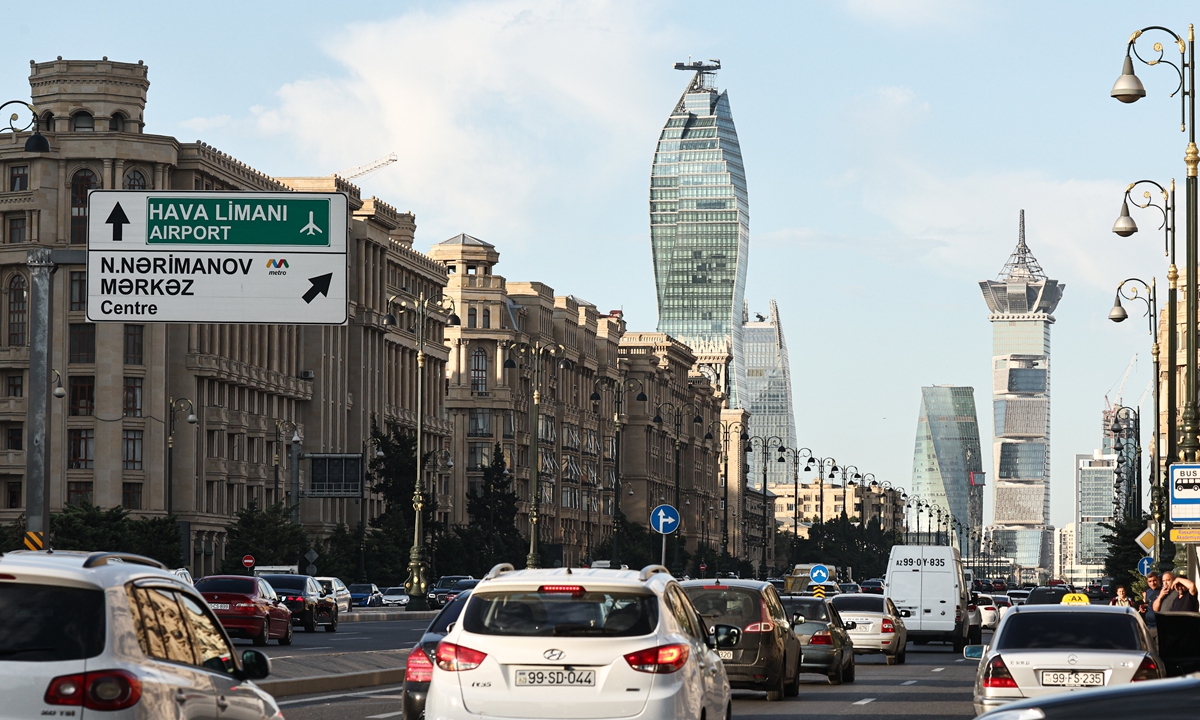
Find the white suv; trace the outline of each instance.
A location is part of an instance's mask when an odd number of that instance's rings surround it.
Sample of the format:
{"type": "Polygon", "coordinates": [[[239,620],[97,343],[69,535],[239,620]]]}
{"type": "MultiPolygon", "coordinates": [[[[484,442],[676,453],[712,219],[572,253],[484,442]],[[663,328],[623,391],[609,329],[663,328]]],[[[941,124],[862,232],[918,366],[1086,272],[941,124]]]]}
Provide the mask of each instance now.
{"type": "Polygon", "coordinates": [[[709,629],[677,582],[661,565],[640,570],[580,569],[540,569],[516,571],[506,564],[495,567],[474,589],[459,618],[437,648],[425,713],[428,720],[473,720],[484,715],[527,718],[651,718],[668,720],[727,720],[731,715],[730,687],[716,647],[735,644],[741,629],[725,625],[709,629]]]}
{"type": "Polygon", "coordinates": [[[111,720],[176,717],[189,720],[283,718],[272,697],[248,681],[269,675],[269,659],[256,649],[238,653],[201,595],[154,560],[124,553],[22,552],[0,554],[0,612],[6,620],[0,627],[0,694],[3,717],[82,717],[98,711],[111,720]]]}

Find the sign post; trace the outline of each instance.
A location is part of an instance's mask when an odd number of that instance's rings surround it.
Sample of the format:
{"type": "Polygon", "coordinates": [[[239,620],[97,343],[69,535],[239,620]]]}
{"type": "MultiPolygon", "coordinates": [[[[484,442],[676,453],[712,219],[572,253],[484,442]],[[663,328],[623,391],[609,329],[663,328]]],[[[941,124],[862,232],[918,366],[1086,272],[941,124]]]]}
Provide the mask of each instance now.
{"type": "Polygon", "coordinates": [[[662,535],[662,551],[661,562],[665,567],[666,541],[666,536],[676,531],[679,526],[680,516],[678,510],[670,505],[664,504],[656,507],[651,511],[650,521],[652,529],[662,535]]]}
{"type": "Polygon", "coordinates": [[[249,570],[254,567],[255,563],[255,558],[251,555],[247,554],[242,558],[242,562],[243,566],[249,570]]]}

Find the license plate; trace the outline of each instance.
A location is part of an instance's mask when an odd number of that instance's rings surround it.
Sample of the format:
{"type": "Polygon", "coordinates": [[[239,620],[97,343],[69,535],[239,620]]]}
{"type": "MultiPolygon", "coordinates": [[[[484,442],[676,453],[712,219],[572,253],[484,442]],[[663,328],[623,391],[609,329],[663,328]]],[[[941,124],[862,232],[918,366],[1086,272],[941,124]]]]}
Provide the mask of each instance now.
{"type": "Polygon", "coordinates": [[[718,653],[720,659],[725,660],[733,660],[733,650],[719,650],[718,653]]]}
{"type": "Polygon", "coordinates": [[[213,610],[230,610],[230,603],[211,603],[210,606],[213,610]]]}
{"type": "Polygon", "coordinates": [[[1041,675],[1041,685],[1046,686],[1071,687],[1091,687],[1104,685],[1104,672],[1051,671],[1043,671],[1041,675]]]}
{"type": "Polygon", "coordinates": [[[515,686],[559,686],[592,687],[595,683],[595,674],[594,670],[539,669],[517,669],[515,677],[515,686]]]}

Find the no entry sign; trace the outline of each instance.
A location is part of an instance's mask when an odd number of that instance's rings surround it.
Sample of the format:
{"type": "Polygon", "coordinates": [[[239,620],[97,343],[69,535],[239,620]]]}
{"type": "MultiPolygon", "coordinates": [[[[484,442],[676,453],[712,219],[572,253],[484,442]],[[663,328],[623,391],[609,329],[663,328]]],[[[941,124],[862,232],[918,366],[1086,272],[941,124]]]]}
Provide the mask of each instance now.
{"type": "Polygon", "coordinates": [[[245,555],[242,559],[242,563],[244,567],[249,568],[253,567],[255,563],[255,558],[251,555],[245,555]]]}

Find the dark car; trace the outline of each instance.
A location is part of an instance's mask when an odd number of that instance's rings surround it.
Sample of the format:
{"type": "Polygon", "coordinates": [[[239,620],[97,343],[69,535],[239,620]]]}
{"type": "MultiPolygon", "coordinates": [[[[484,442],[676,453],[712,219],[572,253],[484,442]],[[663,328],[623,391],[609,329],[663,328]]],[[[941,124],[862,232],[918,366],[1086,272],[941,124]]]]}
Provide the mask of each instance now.
{"type": "Polygon", "coordinates": [[[446,596],[458,581],[472,579],[470,576],[458,575],[451,576],[441,576],[432,588],[430,588],[427,597],[430,607],[434,609],[439,609],[447,603],[446,596]]]}
{"type": "Polygon", "coordinates": [[[1197,703],[1200,698],[1200,676],[1129,683],[1095,689],[1076,690],[1004,704],[999,708],[979,716],[975,720],[1010,720],[1014,718],[1036,718],[1048,720],[1091,720],[1095,718],[1114,717],[1126,718],[1153,717],[1157,720],[1193,720],[1197,715],[1197,703]]]}
{"type": "Polygon", "coordinates": [[[334,598],[325,594],[320,585],[314,578],[304,575],[265,575],[261,577],[272,587],[292,613],[292,623],[302,625],[306,632],[315,632],[318,625],[324,626],[326,632],[336,632],[338,623],[338,610],[334,598]]]}
{"type": "Polygon", "coordinates": [[[1005,592],[1009,589],[1006,581],[1002,579],[994,579],[992,583],[990,590],[997,592],[1005,592]]]}
{"type": "Polygon", "coordinates": [[[405,680],[402,695],[402,720],[418,720],[423,717],[427,692],[431,681],[433,664],[436,659],[436,650],[439,643],[448,632],[450,624],[457,621],[467,600],[471,594],[471,590],[464,590],[457,595],[454,600],[447,604],[432,621],[419,641],[409,654],[406,664],[405,680]]]}
{"type": "Polygon", "coordinates": [[[382,607],[383,603],[383,595],[376,585],[368,583],[363,583],[359,584],[352,584],[348,587],[352,606],[371,607],[382,607]]]}
{"type": "Polygon", "coordinates": [[[801,642],[791,631],[789,616],[774,585],[768,582],[748,580],[696,580],[681,582],[682,586],[692,603],[710,627],[720,624],[739,627],[743,632],[735,645],[717,651],[724,664],[731,688],[766,690],[768,700],[773,701],[798,695],[801,659],[801,642]]]}
{"type": "Polygon", "coordinates": [[[829,600],[816,598],[788,597],[783,601],[793,624],[793,632],[802,643],[802,672],[826,675],[830,683],[836,685],[845,682],[854,682],[856,674],[853,643],[848,631],[855,628],[857,624],[844,622],[829,600]]]}
{"type": "Polygon", "coordinates": [[[981,593],[992,591],[992,585],[991,581],[985,578],[975,578],[972,583],[972,592],[981,593]]]}
{"type": "Polygon", "coordinates": [[[1071,586],[1061,585],[1056,586],[1039,586],[1030,591],[1023,604],[1029,605],[1060,604],[1064,596],[1073,592],[1071,586]]]}
{"type": "Polygon", "coordinates": [[[871,579],[863,582],[860,587],[862,593],[867,593],[881,595],[885,593],[883,581],[878,579],[871,579]]]}
{"type": "Polygon", "coordinates": [[[459,580],[446,594],[445,603],[453,602],[457,596],[466,591],[473,589],[481,580],[476,579],[469,579],[465,580],[459,580]]]}
{"type": "Polygon", "coordinates": [[[207,576],[196,583],[195,587],[204,597],[222,625],[230,636],[248,638],[257,646],[264,646],[272,639],[277,639],[280,645],[290,645],[294,636],[290,610],[279,598],[271,586],[260,578],[230,575],[207,576]]]}
{"type": "Polygon", "coordinates": [[[842,593],[849,593],[854,594],[863,592],[860,585],[858,583],[850,582],[848,583],[840,583],[839,588],[842,593]]]}

